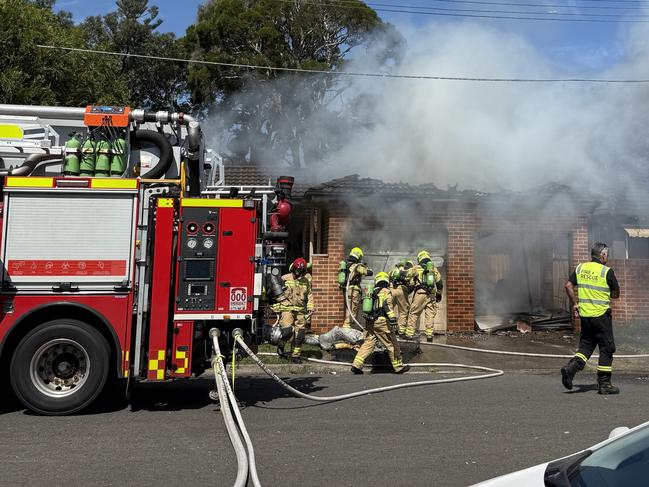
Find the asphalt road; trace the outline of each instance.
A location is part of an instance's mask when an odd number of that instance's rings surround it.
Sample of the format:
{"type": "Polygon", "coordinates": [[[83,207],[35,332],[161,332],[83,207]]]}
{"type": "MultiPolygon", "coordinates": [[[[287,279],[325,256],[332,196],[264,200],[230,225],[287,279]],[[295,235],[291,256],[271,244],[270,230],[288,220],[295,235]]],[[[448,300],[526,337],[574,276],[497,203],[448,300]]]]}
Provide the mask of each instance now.
{"type": "MultiPolygon", "coordinates": [[[[588,382],[594,378],[592,374],[582,375],[574,392],[563,391],[557,375],[508,373],[504,376],[487,380],[405,389],[328,404],[312,403],[289,396],[269,379],[257,376],[237,378],[236,392],[242,404],[242,413],[255,446],[261,481],[264,486],[464,486],[585,448],[605,438],[612,428],[621,425],[634,426],[649,419],[646,405],[649,377],[628,374],[615,377],[623,393],[618,396],[599,396],[588,382]]],[[[206,396],[212,382],[204,378],[180,383],[139,385],[129,406],[110,396],[85,413],[70,417],[38,417],[4,401],[0,421],[0,485],[117,485],[160,486],[209,485],[223,487],[232,485],[237,465],[221,416],[206,396]]],[[[426,378],[420,373],[397,376],[389,374],[348,375],[347,371],[337,374],[290,376],[291,385],[315,394],[328,395],[426,378]]]]}

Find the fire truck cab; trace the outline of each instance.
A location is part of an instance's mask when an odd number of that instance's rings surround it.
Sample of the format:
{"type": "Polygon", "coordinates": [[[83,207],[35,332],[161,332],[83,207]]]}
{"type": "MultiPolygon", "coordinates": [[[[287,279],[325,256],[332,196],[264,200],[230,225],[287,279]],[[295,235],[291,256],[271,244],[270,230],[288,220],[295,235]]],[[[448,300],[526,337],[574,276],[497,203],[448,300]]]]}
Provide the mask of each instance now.
{"type": "Polygon", "coordinates": [[[286,224],[289,218],[292,177],[280,177],[273,187],[225,187],[220,159],[206,148],[200,125],[189,115],[114,107],[70,108],[0,105],[0,176],[2,183],[0,258],[0,369],[25,407],[42,414],[69,414],[88,406],[107,385],[120,379],[158,381],[190,377],[204,372],[212,353],[208,332],[213,326],[221,329],[221,350],[229,350],[233,328],[243,328],[251,345],[261,339],[264,279],[279,275],[286,258],[286,224]]]}

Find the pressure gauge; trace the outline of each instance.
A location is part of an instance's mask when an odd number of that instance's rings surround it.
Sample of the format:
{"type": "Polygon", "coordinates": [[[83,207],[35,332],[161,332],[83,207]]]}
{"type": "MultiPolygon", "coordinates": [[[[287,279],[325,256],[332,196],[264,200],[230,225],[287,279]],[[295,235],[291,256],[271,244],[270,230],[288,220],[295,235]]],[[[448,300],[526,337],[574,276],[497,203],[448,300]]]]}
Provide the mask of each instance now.
{"type": "Polygon", "coordinates": [[[209,249],[211,249],[212,248],[214,244],[214,240],[210,238],[208,238],[204,240],[203,243],[204,248],[209,249]]]}
{"type": "Polygon", "coordinates": [[[198,242],[197,241],[195,238],[191,238],[189,239],[188,239],[186,244],[188,248],[192,249],[196,248],[198,242]]]}

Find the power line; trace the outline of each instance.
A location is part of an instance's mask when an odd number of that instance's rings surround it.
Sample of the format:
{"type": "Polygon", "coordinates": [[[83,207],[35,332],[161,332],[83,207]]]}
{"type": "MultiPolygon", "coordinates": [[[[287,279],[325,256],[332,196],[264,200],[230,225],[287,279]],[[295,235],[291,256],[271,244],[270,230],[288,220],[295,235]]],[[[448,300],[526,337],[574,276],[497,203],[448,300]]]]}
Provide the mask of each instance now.
{"type": "MultiPolygon", "coordinates": [[[[637,15],[631,20],[619,20],[615,18],[600,19],[598,18],[570,18],[548,17],[547,15],[577,15],[583,17],[589,14],[584,14],[566,13],[566,14],[546,12],[512,12],[492,10],[460,9],[449,9],[433,7],[427,7],[437,11],[418,11],[399,9],[372,7],[374,11],[378,12],[399,13],[419,15],[442,16],[468,18],[502,19],[517,20],[545,21],[574,22],[607,23],[649,23],[649,20],[637,20],[637,15]],[[519,15],[546,15],[545,17],[522,16],[519,15]],[[501,15],[511,13],[516,15],[501,15]],[[477,12],[475,13],[461,13],[463,12],[477,12]],[[485,15],[477,13],[482,11],[485,15]]],[[[303,3],[318,6],[326,6],[350,9],[362,9],[366,6],[321,2],[305,0],[303,3]]],[[[590,14],[597,17],[624,17],[626,16],[610,15],[606,14],[598,15],[590,14]]],[[[294,0],[272,0],[276,2],[287,3],[293,3],[294,0]]],[[[367,6],[373,6],[369,2],[367,6]]]]}
{"type": "Polygon", "coordinates": [[[319,74],[331,76],[369,77],[373,78],[398,79],[453,81],[480,82],[561,83],[590,83],[613,84],[630,84],[649,83],[649,79],[609,79],[587,78],[521,78],[487,77],[438,76],[428,75],[403,75],[386,73],[370,72],[334,71],[293,68],[222,62],[139,54],[123,53],[90,49],[37,44],[36,48],[49,49],[131,58],[146,59],[194,64],[241,68],[253,70],[262,70],[311,74],[319,74]]]}
{"type": "MultiPolygon", "coordinates": [[[[644,1],[645,6],[630,6],[626,7],[622,6],[613,6],[607,5],[603,6],[581,5],[563,5],[535,3],[520,3],[502,2],[475,0],[431,0],[436,3],[438,2],[454,4],[467,4],[523,7],[523,8],[532,7],[557,8],[567,9],[568,8],[582,10],[620,10],[624,11],[635,10],[645,10],[649,8],[649,3],[644,1]]],[[[406,9],[426,10],[435,9],[435,7],[425,6],[391,4],[379,2],[371,2],[371,4],[380,7],[392,7],[406,9]]],[[[334,3],[352,3],[347,0],[342,0],[334,3]]],[[[585,0],[589,2],[594,0],[585,0]]]]}
{"type": "MultiPolygon", "coordinates": [[[[526,11],[515,10],[517,11],[499,10],[471,9],[462,9],[438,7],[413,7],[426,10],[425,11],[409,12],[404,11],[404,13],[426,14],[435,15],[430,11],[448,11],[456,13],[461,13],[465,12],[474,13],[502,14],[513,15],[532,15],[563,16],[586,17],[602,17],[639,19],[649,17],[648,15],[620,14],[604,14],[588,13],[566,12],[568,13],[556,12],[526,11]]],[[[307,3],[318,5],[339,6],[345,8],[360,8],[335,3],[311,2],[307,1],[307,3]]],[[[381,10],[381,8],[374,8],[376,5],[382,5],[369,2],[366,4],[377,10],[381,10]]],[[[276,1],[290,1],[288,0],[273,0],[276,1]]],[[[412,7],[402,7],[405,8],[414,8],[412,7]]]]}

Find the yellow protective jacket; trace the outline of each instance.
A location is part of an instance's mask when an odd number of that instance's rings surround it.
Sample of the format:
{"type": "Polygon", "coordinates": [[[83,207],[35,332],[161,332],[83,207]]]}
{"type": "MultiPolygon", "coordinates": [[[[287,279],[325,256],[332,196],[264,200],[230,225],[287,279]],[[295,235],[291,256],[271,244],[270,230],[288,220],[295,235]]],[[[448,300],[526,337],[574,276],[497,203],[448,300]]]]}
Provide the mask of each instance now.
{"type": "MultiPolygon", "coordinates": [[[[423,289],[429,292],[436,292],[437,286],[430,288],[426,286],[424,273],[425,269],[421,265],[417,264],[408,270],[407,277],[411,287],[417,290],[419,289],[423,289]]],[[[436,284],[441,282],[442,278],[440,273],[435,266],[432,271],[434,275],[435,282],[436,284]]]]}
{"type": "Polygon", "coordinates": [[[272,309],[277,312],[286,311],[308,312],[313,311],[314,307],[311,279],[306,276],[297,278],[291,273],[281,276],[287,288],[277,303],[272,306],[272,309]]]}
{"type": "Polygon", "coordinates": [[[360,262],[358,263],[350,264],[348,276],[349,280],[349,288],[356,288],[360,289],[361,280],[363,276],[367,275],[368,271],[368,267],[366,264],[360,262]]]}
{"type": "Polygon", "coordinates": [[[396,321],[396,316],[394,312],[394,302],[389,288],[382,288],[377,292],[375,307],[375,317],[374,323],[385,323],[389,321],[396,321]]]}

